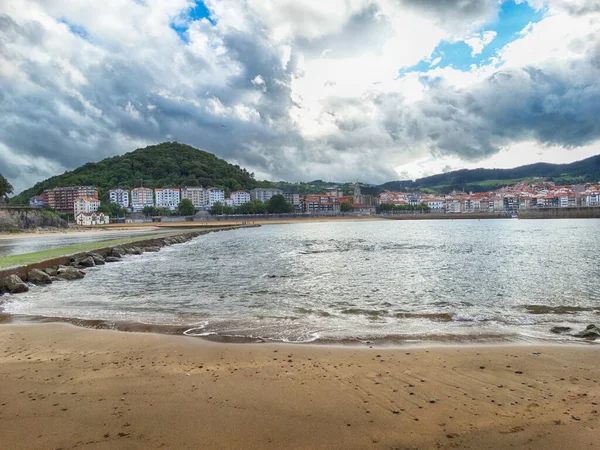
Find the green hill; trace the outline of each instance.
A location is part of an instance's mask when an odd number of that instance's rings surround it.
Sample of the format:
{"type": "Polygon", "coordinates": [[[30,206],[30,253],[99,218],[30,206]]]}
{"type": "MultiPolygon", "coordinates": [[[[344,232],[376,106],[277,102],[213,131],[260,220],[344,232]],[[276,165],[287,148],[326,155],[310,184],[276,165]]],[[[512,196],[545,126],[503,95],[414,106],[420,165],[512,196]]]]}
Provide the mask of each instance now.
{"type": "Polygon", "coordinates": [[[559,164],[539,163],[508,169],[464,169],[418,179],[414,181],[392,181],[379,186],[380,190],[403,191],[418,190],[445,193],[455,190],[482,192],[493,190],[509,185],[513,185],[523,181],[533,181],[537,179],[554,181],[558,184],[572,184],[589,182],[597,184],[600,180],[600,155],[567,164],[559,164]]]}
{"type": "Polygon", "coordinates": [[[270,183],[256,181],[253,174],[238,166],[230,164],[210,153],[176,142],[166,142],[130,152],[120,156],[111,157],[95,163],[88,163],[76,169],[40,182],[11,199],[11,203],[25,204],[31,196],[38,195],[48,188],[81,185],[93,185],[99,189],[101,199],[105,198],[109,189],[116,188],[131,189],[142,185],[149,188],[165,187],[202,186],[206,187],[213,186],[234,190],[243,189],[248,190],[260,186],[270,186],[270,183]]]}

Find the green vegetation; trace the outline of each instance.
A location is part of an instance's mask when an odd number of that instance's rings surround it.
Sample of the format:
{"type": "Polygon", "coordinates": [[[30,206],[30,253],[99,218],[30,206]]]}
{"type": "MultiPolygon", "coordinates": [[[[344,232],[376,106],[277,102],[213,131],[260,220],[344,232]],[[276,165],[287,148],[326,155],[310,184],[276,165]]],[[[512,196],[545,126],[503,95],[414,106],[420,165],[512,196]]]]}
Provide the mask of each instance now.
{"type": "Polygon", "coordinates": [[[49,188],[79,185],[92,185],[98,187],[101,200],[107,200],[108,189],[117,188],[130,189],[141,186],[153,188],[159,187],[210,186],[221,187],[227,191],[240,190],[250,190],[257,187],[271,187],[273,183],[256,181],[253,174],[238,166],[230,164],[210,153],[176,142],[166,142],[161,144],[135,150],[126,154],[105,159],[99,162],[86,164],[74,170],[48,179],[19,194],[10,201],[15,204],[26,204],[31,196],[38,195],[49,188]]]}
{"type": "Polygon", "coordinates": [[[148,217],[157,216],[165,217],[166,216],[170,216],[172,215],[172,211],[168,208],[162,207],[163,208],[158,208],[150,206],[147,206],[142,209],[142,213],[148,217]]]}
{"type": "Polygon", "coordinates": [[[12,193],[13,192],[13,188],[12,186],[5,177],[0,174],[0,199],[4,198],[7,195],[12,193]]]}
{"type": "Polygon", "coordinates": [[[270,200],[264,203],[256,199],[241,205],[238,207],[233,207],[225,205],[220,202],[216,202],[209,211],[211,215],[235,215],[260,214],[269,213],[273,214],[290,213],[294,212],[294,206],[286,201],[283,195],[274,195],[270,200]]]}
{"type": "Polygon", "coordinates": [[[98,212],[101,212],[108,215],[110,218],[123,217],[127,215],[128,213],[127,209],[122,207],[118,204],[114,202],[105,202],[98,208],[98,212]]]}
{"type": "Polygon", "coordinates": [[[182,199],[178,206],[178,211],[180,215],[185,216],[190,216],[195,214],[195,208],[191,200],[187,198],[183,198],[185,199],[182,199]]]}
{"type": "Polygon", "coordinates": [[[82,252],[95,250],[107,247],[136,242],[155,238],[181,234],[181,232],[173,232],[171,233],[160,233],[131,238],[126,238],[76,245],[60,248],[25,254],[15,255],[0,258],[0,267],[4,268],[31,264],[54,258],[71,255],[82,252]]]}
{"type": "Polygon", "coordinates": [[[347,202],[344,202],[340,204],[340,208],[341,212],[351,212],[354,210],[353,205],[347,202]]]}
{"type": "Polygon", "coordinates": [[[416,205],[396,205],[384,203],[379,206],[380,211],[418,211],[429,212],[430,208],[427,204],[423,203],[416,205]]]}

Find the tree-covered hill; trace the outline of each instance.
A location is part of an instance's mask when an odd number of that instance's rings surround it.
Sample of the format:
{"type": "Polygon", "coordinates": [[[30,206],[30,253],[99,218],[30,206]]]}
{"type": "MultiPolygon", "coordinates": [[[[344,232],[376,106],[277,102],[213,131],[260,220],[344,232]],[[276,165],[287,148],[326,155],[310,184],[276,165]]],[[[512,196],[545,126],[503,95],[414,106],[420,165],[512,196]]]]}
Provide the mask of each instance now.
{"type": "Polygon", "coordinates": [[[157,187],[214,186],[234,190],[243,189],[248,190],[260,186],[270,186],[270,183],[256,181],[253,174],[238,166],[230,164],[210,153],[176,142],[167,142],[146,147],[118,156],[105,159],[96,163],[88,163],[76,169],[40,182],[12,199],[11,203],[25,204],[31,196],[38,195],[48,188],[81,185],[92,185],[99,188],[101,199],[105,198],[108,190],[112,188],[130,189],[141,186],[153,188],[157,187]]]}
{"type": "Polygon", "coordinates": [[[589,182],[596,183],[600,181],[600,155],[567,164],[558,164],[540,163],[522,166],[510,169],[464,169],[418,179],[414,181],[397,181],[389,182],[379,186],[380,190],[402,191],[413,190],[420,190],[445,193],[455,190],[479,192],[494,190],[504,186],[515,184],[522,181],[533,181],[537,179],[552,181],[562,184],[571,184],[589,182]]]}

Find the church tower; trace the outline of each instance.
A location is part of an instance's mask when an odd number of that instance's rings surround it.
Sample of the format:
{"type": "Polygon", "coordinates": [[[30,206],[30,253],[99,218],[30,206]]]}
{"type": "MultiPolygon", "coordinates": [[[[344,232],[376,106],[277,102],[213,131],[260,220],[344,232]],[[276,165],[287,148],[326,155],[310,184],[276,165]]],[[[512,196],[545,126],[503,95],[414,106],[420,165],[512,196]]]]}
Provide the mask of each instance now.
{"type": "Polygon", "coordinates": [[[362,204],[362,196],[360,187],[358,183],[355,183],[354,187],[353,202],[356,204],[362,204]]]}

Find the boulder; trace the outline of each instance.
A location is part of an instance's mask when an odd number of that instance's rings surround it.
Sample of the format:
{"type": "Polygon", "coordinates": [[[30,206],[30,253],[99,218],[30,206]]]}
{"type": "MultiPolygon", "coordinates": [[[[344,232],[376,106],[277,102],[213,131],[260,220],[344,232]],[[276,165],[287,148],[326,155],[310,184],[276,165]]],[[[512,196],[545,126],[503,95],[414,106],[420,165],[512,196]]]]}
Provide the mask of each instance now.
{"type": "Polygon", "coordinates": [[[94,261],[95,265],[103,265],[105,264],[105,260],[100,254],[96,253],[90,253],[89,255],[94,261]]]}
{"type": "Polygon", "coordinates": [[[111,254],[113,257],[120,258],[124,257],[127,253],[124,248],[120,247],[115,247],[111,249],[111,254]]]}
{"type": "Polygon", "coordinates": [[[27,280],[35,284],[48,284],[52,283],[50,275],[43,271],[39,269],[33,268],[35,269],[30,270],[27,276],[27,280]]]}
{"type": "Polygon", "coordinates": [[[12,294],[26,292],[30,289],[27,284],[22,281],[21,278],[16,275],[12,274],[7,277],[0,280],[0,291],[8,292],[12,294]]]}
{"type": "Polygon", "coordinates": [[[94,260],[92,256],[87,256],[77,261],[77,263],[79,266],[86,267],[92,267],[96,265],[94,260]]]}
{"type": "Polygon", "coordinates": [[[55,267],[51,267],[43,269],[44,272],[50,276],[53,277],[57,275],[57,268],[55,267]]]}
{"type": "Polygon", "coordinates": [[[68,266],[59,266],[57,273],[58,279],[63,280],[74,280],[83,278],[85,276],[85,272],[76,268],[68,266]]]}
{"type": "Polygon", "coordinates": [[[600,337],[600,328],[593,324],[591,324],[587,326],[585,330],[579,333],[577,333],[573,335],[574,337],[591,339],[595,339],[600,337]]]}
{"type": "Polygon", "coordinates": [[[566,333],[573,330],[571,327],[557,326],[555,326],[550,329],[551,332],[557,334],[566,333]]]}
{"type": "Polygon", "coordinates": [[[108,256],[103,260],[107,263],[117,262],[121,261],[121,259],[117,257],[113,256],[108,256]]]}
{"type": "Polygon", "coordinates": [[[146,247],[143,249],[147,252],[156,252],[160,251],[160,247],[156,246],[148,246],[150,247],[146,247]]]}
{"type": "Polygon", "coordinates": [[[128,249],[129,253],[135,255],[140,255],[144,252],[138,247],[132,247],[128,249]]]}

